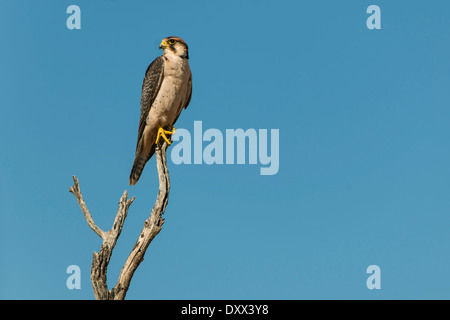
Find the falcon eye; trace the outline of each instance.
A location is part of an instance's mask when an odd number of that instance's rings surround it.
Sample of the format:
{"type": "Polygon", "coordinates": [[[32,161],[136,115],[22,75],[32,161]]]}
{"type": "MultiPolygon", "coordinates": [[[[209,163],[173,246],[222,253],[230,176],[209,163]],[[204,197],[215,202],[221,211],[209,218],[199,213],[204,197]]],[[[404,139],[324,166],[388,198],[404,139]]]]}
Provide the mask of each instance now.
{"type": "Polygon", "coordinates": [[[171,39],[167,42],[170,44],[174,44],[176,41],[177,40],[171,39]]]}

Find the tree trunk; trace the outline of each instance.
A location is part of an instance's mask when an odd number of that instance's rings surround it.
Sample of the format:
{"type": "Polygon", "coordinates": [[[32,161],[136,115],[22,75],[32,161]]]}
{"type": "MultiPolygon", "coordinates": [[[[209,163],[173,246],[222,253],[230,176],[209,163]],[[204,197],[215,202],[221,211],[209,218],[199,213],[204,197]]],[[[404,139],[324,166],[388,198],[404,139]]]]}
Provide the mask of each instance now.
{"type": "Polygon", "coordinates": [[[83,199],[77,178],[73,176],[74,184],[69,191],[74,194],[89,226],[103,241],[99,252],[94,252],[91,270],[91,280],[95,297],[98,300],[123,300],[129,288],[131,280],[140,263],[143,261],[145,253],[150,243],[161,230],[164,222],[163,215],[167,206],[170,187],[169,175],[167,167],[166,156],[166,151],[168,146],[165,141],[161,146],[157,146],[155,151],[157,168],[159,179],[159,189],[157,198],[149,217],[144,223],[143,228],[121,271],[116,285],[110,290],[108,290],[107,283],[107,268],[115,245],[120,235],[130,206],[135,198],[128,199],[128,194],[125,190],[119,202],[119,208],[114,221],[112,228],[106,232],[100,229],[95,223],[83,199]]]}

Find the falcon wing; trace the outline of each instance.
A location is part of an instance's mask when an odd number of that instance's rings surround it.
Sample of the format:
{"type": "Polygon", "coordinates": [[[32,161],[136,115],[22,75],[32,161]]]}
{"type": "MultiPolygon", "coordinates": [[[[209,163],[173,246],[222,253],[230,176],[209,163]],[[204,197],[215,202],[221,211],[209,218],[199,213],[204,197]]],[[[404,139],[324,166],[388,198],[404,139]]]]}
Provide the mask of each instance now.
{"type": "Polygon", "coordinates": [[[141,112],[138,132],[138,136],[136,150],[137,152],[141,140],[144,129],[146,125],[146,121],[151,107],[159,91],[161,84],[163,80],[164,68],[164,59],[162,55],[153,61],[148,67],[143,81],[141,99],[141,112]]]}

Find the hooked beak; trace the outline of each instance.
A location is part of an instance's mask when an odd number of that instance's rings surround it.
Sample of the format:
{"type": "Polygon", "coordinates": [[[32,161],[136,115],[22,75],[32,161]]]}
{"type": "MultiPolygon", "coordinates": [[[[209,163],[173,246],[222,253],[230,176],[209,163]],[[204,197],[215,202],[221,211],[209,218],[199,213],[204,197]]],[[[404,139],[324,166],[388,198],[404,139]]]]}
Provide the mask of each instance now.
{"type": "Polygon", "coordinates": [[[168,45],[166,41],[162,41],[159,47],[159,49],[164,49],[168,47],[168,45]]]}

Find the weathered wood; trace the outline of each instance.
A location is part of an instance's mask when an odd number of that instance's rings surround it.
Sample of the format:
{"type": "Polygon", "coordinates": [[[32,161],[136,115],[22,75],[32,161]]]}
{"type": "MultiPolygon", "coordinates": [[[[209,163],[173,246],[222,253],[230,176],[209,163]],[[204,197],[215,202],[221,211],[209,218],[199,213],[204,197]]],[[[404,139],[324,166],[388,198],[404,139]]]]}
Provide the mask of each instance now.
{"type": "Polygon", "coordinates": [[[143,260],[147,249],[150,243],[161,230],[164,222],[163,215],[168,202],[170,187],[169,173],[167,168],[166,151],[168,146],[165,141],[162,146],[158,146],[155,151],[157,168],[159,179],[159,189],[156,201],[148,219],[144,223],[143,228],[121,271],[116,285],[110,290],[108,290],[107,281],[107,269],[113,250],[122,230],[130,206],[135,198],[128,199],[128,194],[125,190],[119,202],[119,208],[114,221],[112,228],[106,232],[100,229],[95,223],[83,199],[77,178],[73,175],[74,185],[68,190],[74,194],[89,226],[103,241],[99,252],[94,252],[91,270],[91,280],[95,297],[98,300],[123,300],[129,288],[131,280],[135,272],[139,265],[143,260]]]}

